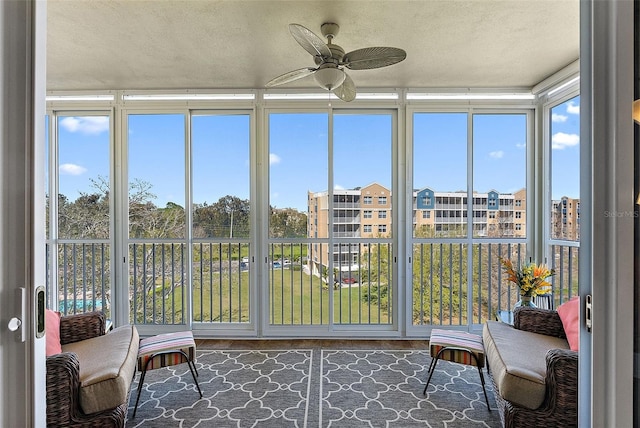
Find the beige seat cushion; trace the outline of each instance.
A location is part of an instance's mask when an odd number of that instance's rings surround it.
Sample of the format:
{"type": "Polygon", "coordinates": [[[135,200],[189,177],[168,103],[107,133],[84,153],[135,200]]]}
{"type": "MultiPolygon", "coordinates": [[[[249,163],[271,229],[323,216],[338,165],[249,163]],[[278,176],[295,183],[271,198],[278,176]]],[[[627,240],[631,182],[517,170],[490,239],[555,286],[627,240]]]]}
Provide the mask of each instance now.
{"type": "Polygon", "coordinates": [[[545,396],[546,352],[551,349],[569,349],[568,342],[564,339],[518,330],[508,324],[489,320],[483,327],[483,337],[488,365],[494,380],[501,396],[512,403],[532,410],[540,407],[544,400],[545,396]]]}
{"type": "Polygon", "coordinates": [[[63,345],[63,352],[72,352],[77,354],[80,364],[80,405],[83,411],[88,414],[114,408],[127,401],[130,385],[135,372],[139,342],[139,336],[135,327],[130,325],[117,328],[105,335],[71,344],[63,345]]]}

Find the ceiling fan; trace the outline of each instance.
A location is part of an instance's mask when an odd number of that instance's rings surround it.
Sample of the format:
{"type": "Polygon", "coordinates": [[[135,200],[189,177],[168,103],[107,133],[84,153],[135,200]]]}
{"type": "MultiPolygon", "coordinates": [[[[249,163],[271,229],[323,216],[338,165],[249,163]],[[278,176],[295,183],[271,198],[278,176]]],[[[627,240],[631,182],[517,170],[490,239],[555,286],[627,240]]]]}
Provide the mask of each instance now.
{"type": "Polygon", "coordinates": [[[327,44],[321,38],[305,27],[298,24],[290,24],[289,29],[295,40],[308,52],[314,57],[316,67],[310,67],[294,70],[274,78],[265,85],[267,88],[285,84],[312,75],[316,81],[322,88],[332,92],[344,101],[352,101],[356,96],[356,90],[354,82],[346,73],[344,68],[355,70],[371,69],[389,66],[402,61],[406,58],[406,52],[402,49],[391,47],[369,47],[355,50],[345,54],[344,48],[332,43],[333,39],[339,32],[339,25],[334,23],[324,23],[321,27],[322,35],[327,38],[327,44]]]}

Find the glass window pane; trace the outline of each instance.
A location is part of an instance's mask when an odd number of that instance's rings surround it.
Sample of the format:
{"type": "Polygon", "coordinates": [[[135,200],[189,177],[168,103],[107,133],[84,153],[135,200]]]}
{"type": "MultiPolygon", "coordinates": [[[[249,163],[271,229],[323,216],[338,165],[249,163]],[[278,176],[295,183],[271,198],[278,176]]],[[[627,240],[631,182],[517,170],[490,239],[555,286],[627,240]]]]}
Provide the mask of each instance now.
{"type": "Polygon", "coordinates": [[[296,238],[307,237],[307,218],[308,202],[309,192],[326,191],[328,168],[328,137],[327,133],[328,115],[323,113],[284,113],[270,115],[269,126],[269,193],[270,213],[269,236],[273,238],[296,238]]]}
{"type": "Polygon", "coordinates": [[[413,160],[413,229],[414,237],[466,237],[467,161],[467,113],[415,113],[413,119],[413,160]]]}
{"type": "MultiPolygon", "coordinates": [[[[334,119],[334,154],[333,158],[334,168],[334,237],[340,238],[371,237],[390,237],[392,216],[386,214],[392,212],[391,178],[392,156],[392,116],[388,114],[335,114],[334,119]],[[371,232],[365,233],[361,226],[371,225],[371,232]]],[[[347,256],[344,260],[352,258],[347,256]]]]}
{"type": "Polygon", "coordinates": [[[109,116],[58,116],[58,154],[59,158],[58,171],[59,176],[58,215],[59,238],[109,238],[109,164],[110,160],[109,141],[109,116]]]}
{"type": "Polygon", "coordinates": [[[216,237],[221,238],[248,238],[250,230],[250,157],[249,153],[250,133],[250,115],[198,115],[192,117],[192,163],[194,216],[193,221],[193,237],[198,238],[216,237]]]}
{"type": "Polygon", "coordinates": [[[185,118],[183,114],[128,115],[128,148],[129,206],[129,233],[131,238],[183,238],[185,234],[185,118]]]}
{"type": "Polygon", "coordinates": [[[525,114],[474,114],[473,119],[473,181],[474,185],[473,212],[473,236],[494,238],[505,237],[526,237],[526,153],[527,131],[525,114]]]}
{"type": "Polygon", "coordinates": [[[579,172],[580,162],[579,144],[580,140],[579,129],[580,124],[579,97],[575,97],[552,108],[551,113],[551,148],[550,152],[551,172],[551,201],[550,230],[551,238],[574,241],[579,241],[580,233],[580,188],[579,184],[580,176],[579,172]]]}

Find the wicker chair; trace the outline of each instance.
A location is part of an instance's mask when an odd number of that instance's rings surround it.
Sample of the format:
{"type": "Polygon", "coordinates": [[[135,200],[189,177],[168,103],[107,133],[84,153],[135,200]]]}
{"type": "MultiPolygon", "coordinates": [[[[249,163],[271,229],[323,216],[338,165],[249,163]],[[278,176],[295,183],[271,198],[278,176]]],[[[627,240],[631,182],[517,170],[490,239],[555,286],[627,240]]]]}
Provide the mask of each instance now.
{"type": "MultiPolygon", "coordinates": [[[[88,415],[84,414],[79,404],[80,372],[80,364],[76,354],[68,352],[58,354],[47,357],[46,364],[46,377],[47,427],[124,427],[127,410],[127,403],[124,403],[116,408],[88,415]]],[[[96,337],[105,334],[105,315],[100,312],[87,313],[62,317],[60,325],[60,337],[62,345],[96,337]]]]}
{"type": "MultiPolygon", "coordinates": [[[[543,403],[538,409],[532,410],[516,405],[502,398],[491,374],[498,409],[502,417],[504,427],[508,428],[515,427],[543,427],[547,428],[556,427],[578,427],[578,352],[565,349],[550,349],[546,356],[545,398],[543,403]]],[[[557,312],[552,310],[524,308],[516,308],[514,315],[514,327],[517,329],[562,338],[566,338],[561,320],[557,312]]]]}

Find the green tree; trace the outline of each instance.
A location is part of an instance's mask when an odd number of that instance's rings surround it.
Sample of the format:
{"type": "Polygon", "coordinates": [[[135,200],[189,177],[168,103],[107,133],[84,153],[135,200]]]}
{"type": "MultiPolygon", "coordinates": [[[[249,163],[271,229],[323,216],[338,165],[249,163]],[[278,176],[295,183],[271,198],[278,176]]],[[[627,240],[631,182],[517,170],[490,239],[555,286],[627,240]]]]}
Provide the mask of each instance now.
{"type": "Polygon", "coordinates": [[[277,238],[303,238],[307,237],[307,214],[291,208],[278,209],[271,207],[270,210],[270,220],[269,227],[270,237],[277,238]]]}

